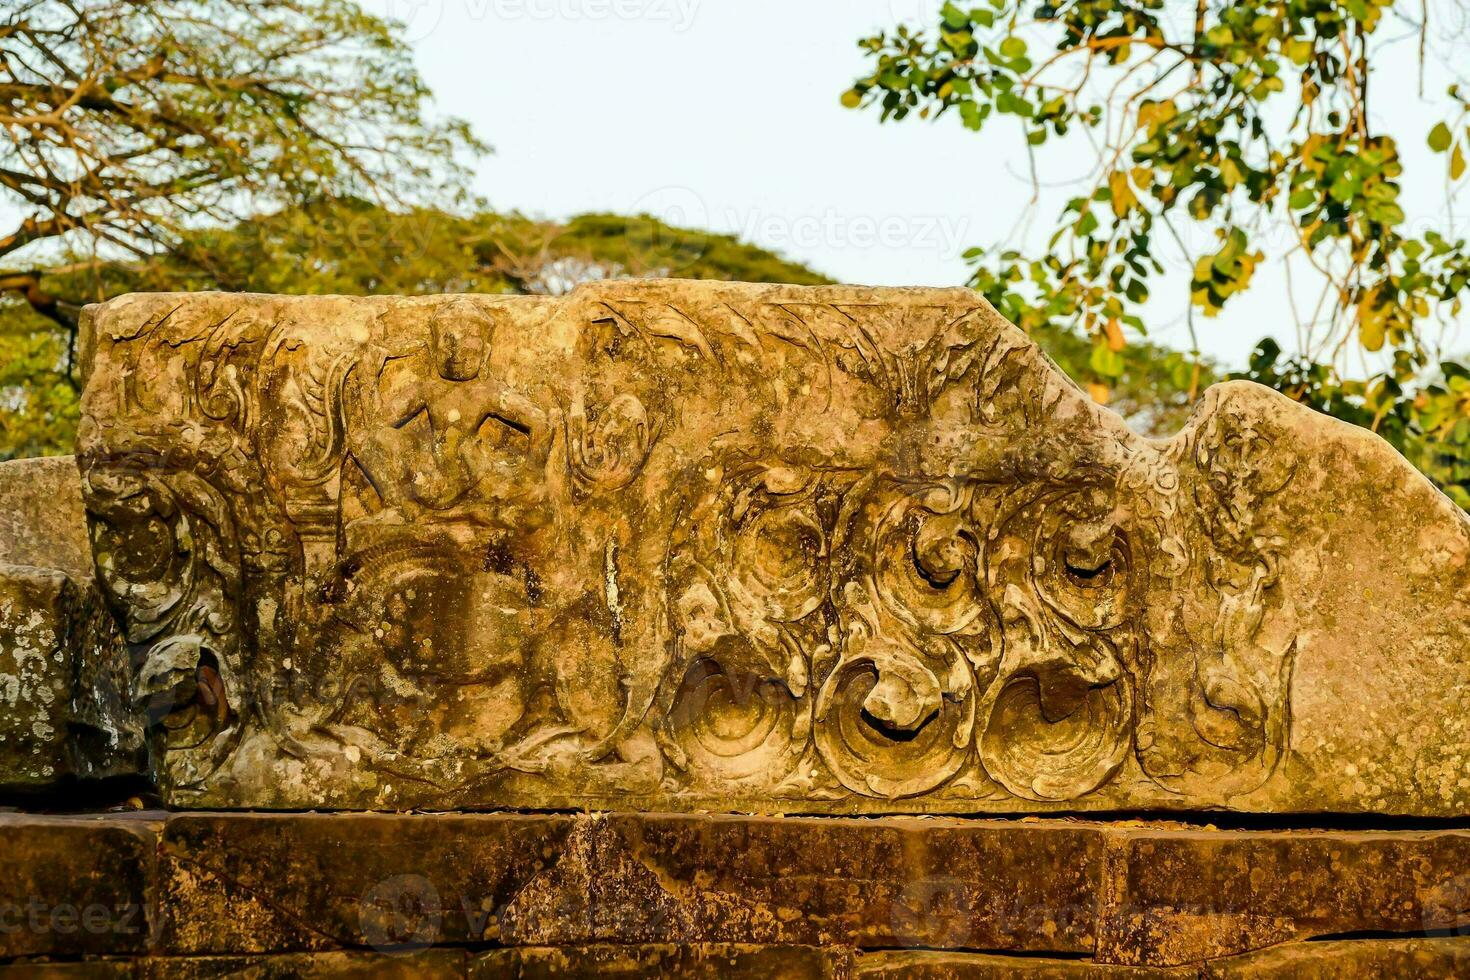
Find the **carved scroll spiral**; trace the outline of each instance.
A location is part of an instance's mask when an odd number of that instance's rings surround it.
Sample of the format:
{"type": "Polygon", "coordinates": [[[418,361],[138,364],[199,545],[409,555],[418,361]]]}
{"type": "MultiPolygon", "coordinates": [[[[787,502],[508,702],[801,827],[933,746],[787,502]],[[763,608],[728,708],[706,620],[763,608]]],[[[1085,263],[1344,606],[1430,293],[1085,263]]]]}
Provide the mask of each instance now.
{"type": "Polygon", "coordinates": [[[591,410],[575,405],[567,420],[567,450],[572,476],[576,486],[582,493],[618,491],[635,481],[646,462],[658,435],[658,425],[635,395],[624,393],[614,397],[606,405],[591,410]]]}
{"type": "Polygon", "coordinates": [[[752,672],[728,669],[714,658],[700,657],[687,667],[668,721],[677,741],[682,765],[699,779],[716,782],[760,776],[782,775],[789,767],[799,704],[782,682],[752,672]]]}
{"type": "Polygon", "coordinates": [[[1121,765],[1131,744],[1133,723],[1131,680],[1118,647],[1127,640],[1116,633],[1126,620],[1131,560],[1128,544],[1109,511],[1107,496],[1100,489],[1045,493],[1000,520],[987,550],[987,577],[1004,638],[1005,652],[1001,667],[987,694],[978,744],[982,764],[992,777],[1017,796],[1042,802],[1075,799],[1103,785],[1121,765]]]}
{"type": "Polygon", "coordinates": [[[673,570],[677,586],[669,612],[676,651],[675,688],[660,730],[671,760],[697,781],[757,777],[776,782],[788,773],[806,745],[810,731],[809,678],[826,629],[819,612],[828,587],[828,537],[823,516],[825,489],[812,474],[798,469],[748,465],[698,505],[684,527],[689,539],[676,536],[673,570]]]}
{"type": "Polygon", "coordinates": [[[845,511],[833,599],[842,616],[840,656],[823,682],[815,704],[815,741],[824,761],[843,785],[858,793],[892,799],[928,792],[953,777],[970,752],[976,705],[972,667],[965,653],[984,613],[976,579],[977,541],[964,516],[967,492],[957,486],[900,487],[884,481],[871,481],[855,491],[845,511]]]}

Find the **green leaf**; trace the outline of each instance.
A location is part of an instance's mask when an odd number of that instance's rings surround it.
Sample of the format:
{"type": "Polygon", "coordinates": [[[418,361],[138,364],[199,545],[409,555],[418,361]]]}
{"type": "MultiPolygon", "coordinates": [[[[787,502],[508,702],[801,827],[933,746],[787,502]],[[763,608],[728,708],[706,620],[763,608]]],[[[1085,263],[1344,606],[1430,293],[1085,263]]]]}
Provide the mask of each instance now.
{"type": "Polygon", "coordinates": [[[1406,219],[1406,215],[1400,205],[1389,203],[1371,205],[1368,210],[1371,218],[1385,225],[1395,225],[1402,224],[1406,219]]]}
{"type": "Polygon", "coordinates": [[[1434,152],[1444,152],[1449,148],[1451,141],[1451,133],[1447,125],[1443,122],[1438,122],[1428,135],[1428,145],[1434,152]]]}
{"type": "Polygon", "coordinates": [[[1306,65],[1311,59],[1313,51],[1313,44],[1307,39],[1293,39],[1285,43],[1283,49],[1289,58],[1298,65],[1306,65]]]}
{"type": "Polygon", "coordinates": [[[1454,149],[1451,159],[1449,174],[1451,180],[1458,180],[1464,173],[1466,169],[1466,159],[1461,145],[1457,144],[1454,149]]]}
{"type": "Polygon", "coordinates": [[[1104,342],[1093,345],[1089,360],[1089,366],[1098,375],[1109,378],[1116,378],[1122,375],[1126,366],[1123,356],[1114,351],[1104,342]]]}
{"type": "Polygon", "coordinates": [[[1024,40],[1013,35],[1005,38],[999,45],[999,51],[1002,56],[1008,59],[1015,59],[1024,56],[1027,50],[1027,46],[1024,40]]]}
{"type": "Polygon", "coordinates": [[[841,104],[847,108],[856,108],[861,104],[862,98],[861,94],[855,90],[847,90],[841,97],[841,104]]]}
{"type": "Polygon", "coordinates": [[[1360,341],[1368,351],[1377,351],[1381,349],[1385,341],[1385,334],[1386,320],[1381,317],[1366,317],[1360,321],[1360,341]]]}

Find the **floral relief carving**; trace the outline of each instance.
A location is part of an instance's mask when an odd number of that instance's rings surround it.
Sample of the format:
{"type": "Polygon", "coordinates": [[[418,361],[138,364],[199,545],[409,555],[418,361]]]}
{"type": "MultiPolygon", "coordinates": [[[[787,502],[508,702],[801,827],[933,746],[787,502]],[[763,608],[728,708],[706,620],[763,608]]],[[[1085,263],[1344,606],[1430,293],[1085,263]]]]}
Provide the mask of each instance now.
{"type": "Polygon", "coordinates": [[[1145,443],[1078,393],[1026,340],[967,294],[678,284],[609,284],[562,299],[302,300],[210,298],[108,308],[83,440],[87,495],[102,581],[137,647],[136,692],[153,709],[167,786],[182,799],[233,805],[646,805],[871,811],[899,808],[968,812],[1233,805],[1268,786],[1292,748],[1291,678],[1302,632],[1282,572],[1295,465],[1278,432],[1246,399],[1213,398],[1172,442],[1145,443]],[[180,380],[180,391],[134,397],[140,370],[180,380]]]}

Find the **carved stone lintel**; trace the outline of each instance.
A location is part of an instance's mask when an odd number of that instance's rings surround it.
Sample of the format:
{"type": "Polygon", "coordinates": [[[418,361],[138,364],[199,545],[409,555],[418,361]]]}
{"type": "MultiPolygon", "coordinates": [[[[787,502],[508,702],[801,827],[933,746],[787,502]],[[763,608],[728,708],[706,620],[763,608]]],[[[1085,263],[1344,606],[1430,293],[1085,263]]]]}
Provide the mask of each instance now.
{"type": "Polygon", "coordinates": [[[1075,388],[1026,338],[972,292],[644,281],[587,285],[567,297],[292,298],[217,294],[128,296],[90,310],[81,461],[93,546],[104,590],[139,653],[133,693],[152,707],[166,798],[179,805],[264,808],[583,807],[845,813],[1231,809],[1258,812],[1463,813],[1470,804],[1463,681],[1470,663],[1470,522],[1380,440],[1243,382],[1215,387],[1172,441],[1146,441],[1075,388]]]}

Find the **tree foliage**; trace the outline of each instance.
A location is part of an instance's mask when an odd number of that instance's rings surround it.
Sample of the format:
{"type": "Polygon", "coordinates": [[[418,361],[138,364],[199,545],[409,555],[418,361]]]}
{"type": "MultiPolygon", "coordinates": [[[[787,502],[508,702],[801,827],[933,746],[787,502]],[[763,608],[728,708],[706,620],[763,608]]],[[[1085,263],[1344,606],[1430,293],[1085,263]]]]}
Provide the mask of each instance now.
{"type": "MultiPolygon", "coordinates": [[[[227,227],[183,231],[177,247],[139,259],[103,261],[65,260],[37,275],[38,288],[73,305],[134,291],[203,290],[252,291],[303,294],[413,294],[467,292],[560,294],[585,281],[633,276],[660,276],[814,284],[830,281],[810,269],[728,235],[670,226],[650,216],[581,215],[564,222],[534,220],[517,214],[457,213],[431,208],[395,210],[360,200],[327,200],[284,209],[227,227]]],[[[77,383],[68,331],[18,298],[0,302],[0,459],[69,451],[77,419],[77,383]]]]}
{"type": "MultiPolygon", "coordinates": [[[[229,227],[189,232],[186,247],[142,260],[62,264],[41,277],[41,286],[50,294],[69,297],[106,297],[133,291],[216,289],[304,294],[413,294],[461,292],[560,294],[582,282],[625,277],[662,276],[818,285],[831,282],[825,275],[730,235],[671,226],[649,215],[585,214],[559,223],[491,212],[463,215],[425,208],[397,212],[358,200],[324,201],[280,211],[229,227]]],[[[69,451],[76,420],[76,391],[66,362],[67,334],[22,301],[0,304],[0,350],[13,353],[0,372],[0,458],[69,451]]],[[[1114,406],[1147,430],[1162,430],[1177,425],[1190,399],[1167,369],[1173,354],[1150,347],[1116,386],[1114,406]]],[[[1066,371],[1085,371],[1090,347],[1071,333],[1042,329],[1036,336],[1066,371]]]]}
{"type": "MultiPolygon", "coordinates": [[[[1077,330],[1092,338],[1091,384],[1105,386],[1127,371],[1126,335],[1144,331],[1142,308],[1161,273],[1161,238],[1184,249],[1184,225],[1210,230],[1215,243],[1194,253],[1188,300],[1191,312],[1213,317],[1250,286],[1275,229],[1287,229],[1289,244],[1269,257],[1308,268],[1323,286],[1317,311],[1302,324],[1303,348],[1285,361],[1268,345],[1259,349],[1247,374],[1347,419],[1372,426],[1408,453],[1462,504],[1470,504],[1470,404],[1461,367],[1443,359],[1441,326],[1459,317],[1470,280],[1470,249],[1445,231],[1410,229],[1400,200],[1404,173],[1396,135],[1378,129],[1369,111],[1370,55],[1391,20],[1427,31],[1428,4],[1396,6],[1389,0],[1261,0],[1251,3],[1149,0],[992,0],[979,7],[945,3],[930,29],[901,27],[861,41],[872,70],[842,96],[848,107],[874,107],[885,121],[953,115],[968,129],[985,132],[1005,117],[1016,123],[1031,158],[1050,145],[1063,154],[1081,137],[1098,166],[1063,208],[1046,248],[975,249],[973,284],[1021,326],[1077,330]],[[1387,368],[1360,382],[1343,377],[1344,353],[1353,345],[1386,358],[1387,368]]],[[[1466,96],[1452,85],[1442,100],[1444,118],[1426,135],[1430,148],[1446,157],[1446,179],[1461,181],[1470,149],[1466,96]]]]}
{"type": "Polygon", "coordinates": [[[38,314],[22,298],[0,297],[0,460],[69,452],[76,426],[79,393],[72,381],[75,372],[70,361],[69,335],[52,320],[38,314]]]}
{"type": "Polygon", "coordinates": [[[484,149],[462,122],[428,118],[429,93],[393,26],[346,0],[9,0],[0,10],[0,382],[0,455],[27,454],[60,446],[76,415],[75,332],[79,305],[110,295],[108,270],[172,260],[175,268],[207,265],[205,228],[234,225],[258,214],[326,196],[356,196],[384,204],[456,201],[468,175],[462,160],[484,149]]]}
{"type": "Polygon", "coordinates": [[[25,300],[34,311],[74,330],[77,297],[52,294],[41,287],[41,270],[63,251],[75,257],[147,257],[192,245],[191,231],[323,196],[357,195],[387,203],[440,198],[464,184],[463,155],[484,150],[461,121],[432,122],[426,115],[429,93],[392,25],[343,0],[11,0],[0,12],[0,199],[14,218],[8,229],[0,225],[0,290],[25,300]]]}

